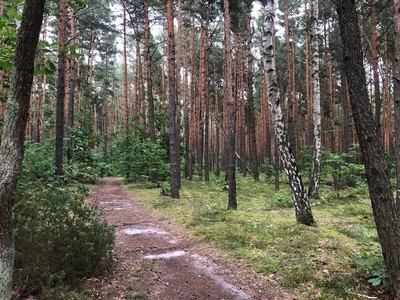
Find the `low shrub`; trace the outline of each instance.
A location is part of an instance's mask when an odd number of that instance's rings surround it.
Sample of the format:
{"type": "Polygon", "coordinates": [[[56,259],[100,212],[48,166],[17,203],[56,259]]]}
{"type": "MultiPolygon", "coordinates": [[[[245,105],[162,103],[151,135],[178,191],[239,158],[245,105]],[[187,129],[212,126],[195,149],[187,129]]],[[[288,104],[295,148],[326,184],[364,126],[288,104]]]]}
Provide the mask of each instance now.
{"type": "Polygon", "coordinates": [[[15,283],[19,286],[18,290],[22,293],[39,293],[59,285],[74,285],[82,278],[93,274],[98,271],[111,265],[113,260],[114,229],[106,225],[97,209],[86,204],[83,189],[72,190],[60,188],[50,185],[44,186],[38,181],[34,182],[30,181],[19,184],[15,198],[15,283]]]}

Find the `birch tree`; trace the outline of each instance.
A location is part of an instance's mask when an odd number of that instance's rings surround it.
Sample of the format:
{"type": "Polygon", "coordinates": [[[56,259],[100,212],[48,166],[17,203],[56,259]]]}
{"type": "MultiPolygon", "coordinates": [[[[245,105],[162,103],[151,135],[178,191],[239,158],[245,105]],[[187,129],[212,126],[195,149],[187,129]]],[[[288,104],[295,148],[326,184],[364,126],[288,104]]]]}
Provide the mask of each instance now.
{"type": "Polygon", "coordinates": [[[282,163],[285,172],[292,192],[292,197],[295,208],[296,219],[298,223],[308,225],[314,224],[314,220],[303,181],[295,158],[289,144],[285,129],[280,101],[280,97],[275,66],[275,48],[274,44],[275,34],[275,4],[274,0],[267,0],[262,2],[265,6],[265,13],[263,25],[262,40],[262,56],[264,72],[266,79],[267,90],[272,122],[274,129],[282,163]]]}
{"type": "Polygon", "coordinates": [[[12,278],[14,259],[14,234],[12,198],[14,193],[21,170],[24,151],[24,146],[25,130],[28,118],[31,88],[33,80],[34,64],[36,49],[43,17],[45,0],[26,0],[25,2],[20,26],[18,31],[17,42],[11,75],[11,82],[10,95],[5,112],[3,129],[0,147],[0,265],[0,300],[9,300],[12,296],[12,278]]]}
{"type": "Polygon", "coordinates": [[[317,198],[320,178],[321,156],[321,115],[320,92],[319,67],[319,50],[318,27],[318,0],[310,0],[310,19],[311,41],[312,63],[312,83],[313,91],[312,95],[313,105],[313,126],[314,130],[313,147],[313,156],[310,183],[308,194],[310,197],[317,198]]]}

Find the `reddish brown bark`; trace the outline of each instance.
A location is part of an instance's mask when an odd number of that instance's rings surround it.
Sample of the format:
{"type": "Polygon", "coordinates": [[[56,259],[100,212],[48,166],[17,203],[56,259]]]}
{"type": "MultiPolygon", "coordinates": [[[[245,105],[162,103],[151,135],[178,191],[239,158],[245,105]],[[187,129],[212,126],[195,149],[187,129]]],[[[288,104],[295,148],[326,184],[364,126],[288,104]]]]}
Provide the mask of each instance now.
{"type": "Polygon", "coordinates": [[[172,198],[176,199],[180,197],[179,193],[180,183],[179,181],[180,177],[178,173],[180,172],[179,159],[179,144],[177,144],[177,135],[179,135],[176,124],[176,72],[175,49],[174,23],[173,10],[173,0],[167,0],[166,6],[167,16],[168,47],[168,76],[169,120],[169,134],[170,156],[170,175],[171,197],[172,198]]]}
{"type": "Polygon", "coordinates": [[[227,135],[225,152],[227,159],[227,176],[229,189],[228,200],[228,210],[237,210],[236,187],[236,180],[235,169],[236,165],[235,152],[235,113],[236,109],[232,91],[232,72],[231,49],[230,17],[229,2],[228,0],[224,0],[224,21],[225,43],[224,52],[225,70],[224,101],[226,105],[227,129],[226,133],[227,135]]]}
{"type": "Polygon", "coordinates": [[[146,68],[147,93],[148,107],[148,123],[149,127],[150,139],[152,142],[156,142],[155,124],[155,120],[154,116],[155,112],[154,106],[153,91],[153,86],[151,70],[152,66],[151,60],[150,37],[150,30],[149,11],[149,7],[148,0],[144,0],[145,22],[145,46],[146,68]]]}
{"type": "Polygon", "coordinates": [[[63,174],[63,169],[62,165],[63,161],[63,150],[64,128],[64,120],[65,116],[64,109],[65,93],[65,89],[66,59],[66,54],[65,47],[67,43],[66,31],[67,19],[67,4],[66,0],[60,0],[59,8],[58,23],[58,41],[59,45],[58,62],[57,87],[57,95],[56,118],[56,130],[55,153],[55,174],[59,176],[63,174]]]}

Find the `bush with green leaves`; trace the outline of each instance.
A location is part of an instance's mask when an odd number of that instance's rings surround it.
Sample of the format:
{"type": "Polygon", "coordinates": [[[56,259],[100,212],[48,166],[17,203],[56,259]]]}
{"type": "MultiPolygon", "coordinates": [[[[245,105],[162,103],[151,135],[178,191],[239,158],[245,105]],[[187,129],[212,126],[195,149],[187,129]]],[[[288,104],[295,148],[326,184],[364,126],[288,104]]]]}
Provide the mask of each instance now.
{"type": "Polygon", "coordinates": [[[368,283],[373,286],[377,286],[382,285],[387,286],[388,280],[381,247],[377,241],[377,237],[376,230],[365,228],[357,228],[362,232],[363,238],[358,240],[357,244],[360,248],[359,257],[356,261],[357,270],[361,275],[367,279],[368,283]]]}
{"type": "Polygon", "coordinates": [[[35,181],[39,180],[44,184],[53,184],[57,182],[57,180],[54,175],[55,171],[54,158],[54,149],[52,140],[47,140],[41,143],[37,143],[27,144],[25,148],[24,158],[22,172],[21,176],[21,180],[26,182],[31,181],[35,181]]]}
{"type": "Polygon", "coordinates": [[[126,144],[127,140],[124,138],[119,140],[113,147],[112,166],[115,173],[125,176],[130,181],[142,180],[165,181],[170,174],[168,151],[159,143],[154,143],[148,140],[144,140],[137,136],[129,136],[128,143],[128,151],[126,151],[126,144]]]}
{"type": "Polygon", "coordinates": [[[346,187],[355,187],[357,183],[362,182],[365,171],[364,165],[360,164],[352,163],[347,160],[353,156],[352,154],[342,153],[333,153],[328,151],[324,151],[323,156],[324,158],[322,168],[322,174],[325,176],[332,176],[334,186],[336,191],[338,191],[346,187]]]}
{"type": "Polygon", "coordinates": [[[103,221],[99,212],[96,208],[85,203],[85,195],[81,192],[86,189],[73,190],[61,188],[49,184],[45,187],[38,181],[20,182],[15,197],[15,266],[15,284],[29,293],[36,293],[59,285],[74,284],[81,278],[91,275],[98,271],[111,265],[113,261],[114,229],[110,227],[103,221]]]}
{"type": "MultiPolygon", "coordinates": [[[[73,128],[71,138],[73,139],[72,160],[71,162],[67,162],[64,167],[66,179],[80,182],[81,183],[96,183],[98,179],[106,176],[110,174],[110,167],[101,158],[99,154],[93,152],[93,149],[98,146],[100,141],[99,136],[95,135],[84,126],[73,128]]],[[[66,148],[64,152],[68,152],[66,148]]]]}
{"type": "Polygon", "coordinates": [[[81,183],[89,183],[93,184],[97,182],[99,178],[109,175],[110,170],[109,165],[103,162],[101,158],[97,153],[93,153],[89,148],[93,144],[83,141],[83,135],[77,141],[74,148],[74,157],[72,161],[68,161],[65,157],[63,166],[64,172],[64,176],[60,177],[55,177],[54,174],[55,170],[54,157],[54,140],[50,139],[46,140],[41,143],[26,144],[22,174],[23,181],[32,181],[39,180],[44,184],[50,184],[81,183]]]}
{"type": "Polygon", "coordinates": [[[159,190],[159,195],[164,196],[170,196],[171,194],[171,188],[170,183],[166,182],[159,185],[158,192],[159,190]]]}

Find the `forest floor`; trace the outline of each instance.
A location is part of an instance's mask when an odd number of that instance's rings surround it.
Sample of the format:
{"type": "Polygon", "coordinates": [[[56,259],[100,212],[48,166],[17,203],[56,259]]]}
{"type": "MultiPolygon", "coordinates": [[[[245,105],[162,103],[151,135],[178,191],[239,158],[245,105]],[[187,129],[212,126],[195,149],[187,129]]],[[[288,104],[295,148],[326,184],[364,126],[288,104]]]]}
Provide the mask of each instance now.
{"type": "Polygon", "coordinates": [[[283,300],[296,299],[276,283],[273,279],[255,272],[243,262],[231,258],[209,245],[196,241],[196,237],[189,236],[180,229],[166,221],[159,220],[141,205],[140,200],[127,193],[118,179],[108,178],[103,181],[91,191],[88,201],[96,205],[104,211],[104,217],[110,226],[115,227],[116,237],[114,252],[115,256],[114,266],[109,272],[98,277],[88,279],[86,284],[94,299],[108,300],[115,299],[184,300],[204,300],[208,299],[221,300],[269,300],[276,299],[283,300]]]}

